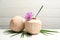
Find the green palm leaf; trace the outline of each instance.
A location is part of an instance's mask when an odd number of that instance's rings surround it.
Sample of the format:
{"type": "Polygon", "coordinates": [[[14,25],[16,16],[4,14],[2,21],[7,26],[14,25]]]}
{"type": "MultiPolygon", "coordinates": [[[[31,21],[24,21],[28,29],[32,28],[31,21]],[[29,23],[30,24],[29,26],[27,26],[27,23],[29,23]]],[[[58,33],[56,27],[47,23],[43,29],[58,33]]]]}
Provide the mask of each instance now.
{"type": "MultiPolygon", "coordinates": [[[[21,37],[28,36],[26,37],[30,36],[29,37],[33,35],[25,31],[17,32],[15,32],[11,30],[7,30],[3,33],[14,34],[10,37],[17,35],[21,33],[21,37]]],[[[46,34],[58,33],[57,31],[47,30],[40,30],[40,33],[47,35],[46,34]]]]}

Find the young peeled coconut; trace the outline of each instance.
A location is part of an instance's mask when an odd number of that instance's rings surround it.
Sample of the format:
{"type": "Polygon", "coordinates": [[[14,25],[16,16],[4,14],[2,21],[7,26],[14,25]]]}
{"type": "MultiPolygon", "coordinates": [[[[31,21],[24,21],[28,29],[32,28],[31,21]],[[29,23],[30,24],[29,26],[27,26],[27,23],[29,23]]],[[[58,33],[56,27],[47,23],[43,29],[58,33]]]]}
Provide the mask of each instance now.
{"type": "Polygon", "coordinates": [[[25,24],[25,28],[28,33],[33,34],[38,34],[40,32],[42,25],[41,21],[39,19],[33,18],[29,21],[26,21],[25,24]]]}
{"type": "Polygon", "coordinates": [[[10,27],[13,31],[18,32],[22,31],[24,28],[25,19],[20,16],[16,16],[12,18],[10,22],[10,27]]]}
{"type": "Polygon", "coordinates": [[[41,21],[39,19],[33,18],[32,17],[32,13],[31,12],[27,13],[27,15],[25,17],[26,20],[25,25],[25,29],[28,33],[33,34],[38,34],[40,32],[42,25],[41,21]]]}

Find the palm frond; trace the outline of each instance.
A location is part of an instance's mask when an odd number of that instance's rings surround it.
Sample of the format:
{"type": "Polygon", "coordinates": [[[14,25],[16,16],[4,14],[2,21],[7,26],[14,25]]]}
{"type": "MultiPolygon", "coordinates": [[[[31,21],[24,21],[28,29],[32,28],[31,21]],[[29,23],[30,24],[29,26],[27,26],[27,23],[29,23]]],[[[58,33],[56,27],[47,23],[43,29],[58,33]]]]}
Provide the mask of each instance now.
{"type": "MultiPolygon", "coordinates": [[[[10,37],[15,36],[21,33],[21,37],[27,36],[28,37],[32,36],[33,35],[25,31],[17,32],[11,30],[7,30],[3,33],[14,34],[10,37]]],[[[40,30],[40,34],[41,33],[45,35],[49,34],[52,35],[52,33],[59,33],[57,31],[47,30],[40,30]]]]}

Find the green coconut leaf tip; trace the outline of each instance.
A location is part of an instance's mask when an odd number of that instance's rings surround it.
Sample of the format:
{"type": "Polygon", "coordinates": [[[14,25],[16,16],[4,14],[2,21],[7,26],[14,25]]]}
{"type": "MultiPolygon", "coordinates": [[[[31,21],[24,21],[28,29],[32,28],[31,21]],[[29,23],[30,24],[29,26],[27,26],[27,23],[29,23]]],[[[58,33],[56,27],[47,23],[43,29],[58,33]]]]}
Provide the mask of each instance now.
{"type": "Polygon", "coordinates": [[[39,32],[46,35],[47,34],[58,33],[57,31],[47,30],[42,30],[39,32]]]}

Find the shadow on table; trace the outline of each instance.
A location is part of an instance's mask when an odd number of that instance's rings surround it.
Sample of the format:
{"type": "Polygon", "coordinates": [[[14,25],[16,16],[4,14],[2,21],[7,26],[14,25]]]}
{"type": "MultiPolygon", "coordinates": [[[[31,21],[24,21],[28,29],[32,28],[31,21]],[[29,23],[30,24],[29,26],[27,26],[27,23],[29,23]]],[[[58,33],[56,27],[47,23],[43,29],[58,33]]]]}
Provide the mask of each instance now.
{"type": "Polygon", "coordinates": [[[9,34],[14,34],[12,35],[11,36],[11,37],[16,35],[21,34],[21,37],[24,37],[24,35],[28,36],[32,36],[33,35],[25,31],[16,32],[11,30],[7,30],[5,31],[4,32],[4,33],[9,34]]]}

